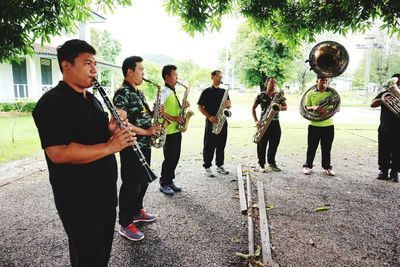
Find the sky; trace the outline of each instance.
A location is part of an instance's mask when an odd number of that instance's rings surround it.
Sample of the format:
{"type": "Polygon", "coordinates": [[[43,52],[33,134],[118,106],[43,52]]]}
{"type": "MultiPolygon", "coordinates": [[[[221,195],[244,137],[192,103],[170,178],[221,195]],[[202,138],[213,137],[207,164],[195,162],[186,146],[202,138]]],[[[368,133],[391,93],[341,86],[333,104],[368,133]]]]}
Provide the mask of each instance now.
{"type": "Polygon", "coordinates": [[[132,0],[132,7],[119,8],[112,14],[106,14],[106,23],[95,25],[96,29],[101,30],[105,29],[111,33],[114,39],[118,40],[122,45],[122,51],[118,61],[121,62],[126,57],[133,55],[154,54],[163,54],[178,60],[192,59],[193,62],[203,67],[216,68],[218,64],[218,55],[219,51],[223,51],[228,44],[234,39],[236,31],[240,24],[245,20],[228,16],[224,17],[222,23],[222,29],[218,32],[196,33],[193,39],[183,30],[179,18],[175,16],[169,16],[163,6],[163,1],[157,0],[132,0]]]}
{"type": "MultiPolygon", "coordinates": [[[[96,24],[96,29],[110,31],[114,39],[118,40],[122,45],[122,51],[116,63],[121,63],[123,59],[131,55],[162,54],[178,60],[186,60],[190,59],[195,63],[203,67],[214,69],[218,67],[218,57],[219,53],[224,51],[235,37],[236,32],[239,27],[245,20],[241,17],[227,16],[223,17],[222,23],[222,27],[219,31],[200,33],[196,33],[194,38],[183,30],[179,17],[168,15],[163,6],[164,1],[158,0],[132,0],[132,6],[116,9],[113,14],[109,13],[104,15],[106,18],[106,22],[102,24],[96,24]]],[[[333,40],[338,42],[345,46],[350,55],[350,62],[347,71],[354,71],[357,67],[365,50],[357,49],[357,44],[364,44],[367,42],[362,34],[355,34],[345,37],[341,37],[333,40]]],[[[315,44],[324,40],[322,39],[317,39],[315,44]]]]}

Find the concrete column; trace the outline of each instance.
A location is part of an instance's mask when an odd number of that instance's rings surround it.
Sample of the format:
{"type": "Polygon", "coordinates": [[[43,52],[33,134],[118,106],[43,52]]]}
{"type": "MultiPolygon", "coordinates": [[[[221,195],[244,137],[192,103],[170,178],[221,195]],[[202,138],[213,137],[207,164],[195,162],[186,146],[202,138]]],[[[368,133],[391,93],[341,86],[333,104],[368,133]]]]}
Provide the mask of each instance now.
{"type": "Polygon", "coordinates": [[[37,76],[38,74],[36,67],[36,60],[40,59],[36,57],[28,57],[26,58],[28,85],[28,90],[29,98],[34,100],[38,100],[40,98],[41,94],[41,85],[40,81],[41,79],[37,76]]]}

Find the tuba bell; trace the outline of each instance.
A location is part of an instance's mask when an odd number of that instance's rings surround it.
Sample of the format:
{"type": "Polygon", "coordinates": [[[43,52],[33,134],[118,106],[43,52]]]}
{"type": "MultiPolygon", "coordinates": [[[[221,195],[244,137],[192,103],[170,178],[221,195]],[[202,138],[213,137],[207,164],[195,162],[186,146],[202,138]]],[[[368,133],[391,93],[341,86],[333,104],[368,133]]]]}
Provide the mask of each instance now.
{"type": "MultiPolygon", "coordinates": [[[[314,46],[309,55],[309,59],[305,61],[308,62],[310,66],[310,70],[312,70],[320,77],[332,78],[341,75],[346,69],[349,62],[349,56],[347,51],[342,44],[332,41],[324,41],[314,46]]],[[[326,89],[332,92],[332,96],[329,96],[319,103],[319,107],[324,108],[330,107],[327,113],[310,112],[306,108],[305,102],[308,94],[312,90],[318,90],[317,85],[314,85],[303,93],[300,103],[300,114],[306,119],[313,121],[322,121],[330,118],[339,110],[340,104],[340,96],[334,88],[329,87],[326,89]]]]}

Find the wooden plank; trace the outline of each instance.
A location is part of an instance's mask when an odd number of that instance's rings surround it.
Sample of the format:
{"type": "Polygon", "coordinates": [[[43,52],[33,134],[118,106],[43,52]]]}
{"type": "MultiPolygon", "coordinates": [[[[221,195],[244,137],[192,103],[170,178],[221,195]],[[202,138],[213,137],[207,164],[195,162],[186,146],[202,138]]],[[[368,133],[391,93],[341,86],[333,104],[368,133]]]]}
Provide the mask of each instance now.
{"type": "Polygon", "coordinates": [[[263,182],[257,179],[258,204],[259,210],[260,232],[261,237],[262,253],[262,262],[270,266],[274,266],[274,262],[272,259],[270,241],[270,236],[266,211],[266,205],[264,195],[264,187],[263,182]]]}
{"type": "MultiPolygon", "coordinates": [[[[248,238],[249,244],[248,242],[249,248],[249,254],[254,255],[255,251],[254,250],[254,234],[253,215],[252,194],[251,187],[251,183],[249,174],[247,172],[246,177],[246,184],[247,194],[248,210],[247,214],[248,218],[248,238]]],[[[249,265],[251,267],[252,265],[250,262],[249,265]]]]}
{"type": "Polygon", "coordinates": [[[237,168],[237,174],[239,193],[240,205],[240,209],[242,214],[246,214],[247,212],[247,205],[244,186],[244,181],[242,172],[242,168],[240,164],[239,164],[237,168]]]}

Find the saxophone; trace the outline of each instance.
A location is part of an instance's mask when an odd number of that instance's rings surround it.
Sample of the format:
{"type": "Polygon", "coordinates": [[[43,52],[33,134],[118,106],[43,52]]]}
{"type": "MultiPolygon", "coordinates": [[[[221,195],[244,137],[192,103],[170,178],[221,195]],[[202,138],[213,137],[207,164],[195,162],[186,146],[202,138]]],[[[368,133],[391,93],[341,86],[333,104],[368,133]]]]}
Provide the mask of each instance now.
{"type": "Polygon", "coordinates": [[[162,148],[166,140],[166,131],[165,127],[169,125],[164,125],[160,122],[161,116],[162,118],[160,111],[161,98],[160,89],[161,87],[157,84],[144,78],[143,79],[143,80],[157,87],[157,93],[155,106],[153,112],[153,127],[161,126],[159,127],[161,127],[159,131],[156,135],[151,136],[151,145],[155,148],[162,148]]]}
{"type": "Polygon", "coordinates": [[[225,108],[225,101],[226,101],[228,97],[228,93],[229,89],[226,89],[222,98],[218,111],[216,115],[217,123],[212,125],[212,133],[217,134],[217,135],[220,133],[227,118],[227,117],[231,117],[232,115],[231,111],[229,109],[225,108]]]}
{"type": "Polygon", "coordinates": [[[281,109],[281,103],[287,99],[284,97],[284,93],[283,91],[279,91],[279,92],[275,94],[268,108],[264,114],[260,119],[260,126],[256,131],[253,137],[253,142],[258,144],[267,130],[272,120],[276,113],[278,113],[281,109]]]}
{"type": "Polygon", "coordinates": [[[179,115],[183,117],[184,119],[183,123],[178,123],[178,128],[180,132],[184,132],[187,130],[190,118],[194,115],[194,112],[190,110],[186,111],[186,107],[184,107],[184,105],[187,101],[187,99],[189,92],[189,88],[180,82],[178,80],[177,83],[185,88],[184,96],[183,97],[182,102],[182,106],[179,115]]]}

